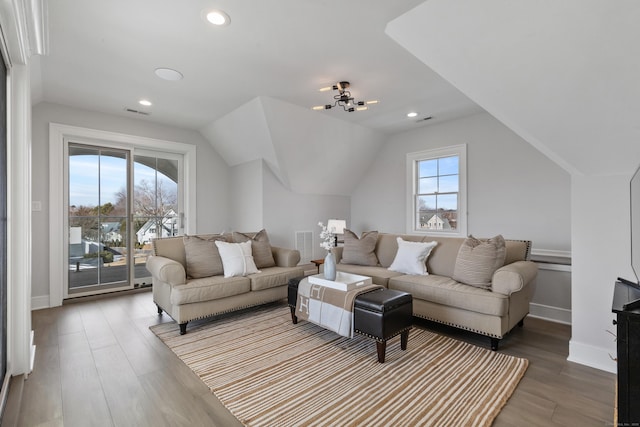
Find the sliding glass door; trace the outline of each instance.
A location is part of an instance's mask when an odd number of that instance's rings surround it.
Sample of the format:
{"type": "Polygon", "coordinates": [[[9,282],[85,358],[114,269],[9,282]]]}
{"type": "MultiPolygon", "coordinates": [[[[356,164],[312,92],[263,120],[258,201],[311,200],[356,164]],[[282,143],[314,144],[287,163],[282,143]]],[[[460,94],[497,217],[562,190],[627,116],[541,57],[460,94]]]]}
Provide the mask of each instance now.
{"type": "Polygon", "coordinates": [[[152,252],[152,239],[175,236],[183,233],[182,224],[182,201],[181,180],[183,165],[182,156],[141,150],[137,150],[134,159],[133,222],[133,234],[135,250],[134,263],[136,267],[134,276],[135,286],[144,286],[151,283],[150,273],[145,268],[147,258],[152,252]]]}
{"type": "Polygon", "coordinates": [[[68,255],[69,270],[68,281],[69,293],[97,291],[121,287],[129,287],[130,270],[128,229],[129,223],[130,151],[78,144],[68,144],[68,192],[69,196],[68,225],[69,236],[68,255]]]}
{"type": "Polygon", "coordinates": [[[150,275],[146,268],[146,260],[152,251],[152,238],[174,236],[182,233],[181,215],[182,197],[181,185],[182,167],[182,156],[170,154],[76,143],[69,143],[67,161],[68,191],[68,278],[67,297],[151,285],[150,275]]]}

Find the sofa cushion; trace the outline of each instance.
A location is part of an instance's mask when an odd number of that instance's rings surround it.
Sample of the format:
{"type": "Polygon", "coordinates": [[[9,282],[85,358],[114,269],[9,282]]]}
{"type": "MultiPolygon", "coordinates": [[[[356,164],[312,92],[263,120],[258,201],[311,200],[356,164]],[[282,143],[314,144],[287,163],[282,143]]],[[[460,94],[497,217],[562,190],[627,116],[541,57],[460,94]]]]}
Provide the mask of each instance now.
{"type": "Polygon", "coordinates": [[[220,253],[223,265],[224,273],[224,277],[227,278],[237,276],[245,276],[250,274],[259,273],[252,256],[251,247],[251,242],[247,241],[242,243],[230,243],[218,241],[215,241],[220,253]]]}
{"type": "Polygon", "coordinates": [[[397,237],[398,250],[393,262],[388,268],[390,270],[407,274],[424,275],[428,274],[426,267],[426,260],[432,250],[438,243],[434,241],[428,242],[412,242],[403,240],[401,237],[397,237]]]}
{"type": "Polygon", "coordinates": [[[504,238],[500,235],[493,238],[482,240],[469,236],[460,247],[457,257],[452,278],[462,283],[483,288],[490,288],[493,273],[504,264],[506,251],[504,238]]]}
{"type": "Polygon", "coordinates": [[[251,282],[251,290],[255,291],[287,285],[290,279],[304,276],[304,270],[299,267],[272,267],[263,269],[260,273],[253,274],[248,276],[251,282]]]}
{"type": "Polygon", "coordinates": [[[240,243],[247,241],[251,241],[252,255],[257,268],[264,268],[271,267],[276,265],[267,233],[264,228],[252,237],[246,234],[237,232],[233,232],[233,242],[240,243]]]}
{"type": "Polygon", "coordinates": [[[373,284],[388,287],[388,282],[391,277],[403,276],[403,273],[395,272],[379,266],[365,266],[345,264],[339,264],[335,267],[338,271],[371,277],[373,284]]]}
{"type": "Polygon", "coordinates": [[[364,232],[359,239],[356,234],[346,228],[344,231],[344,247],[342,255],[341,263],[347,264],[373,266],[378,265],[378,260],[375,251],[378,235],[377,231],[364,232]]]}
{"type": "Polygon", "coordinates": [[[171,304],[185,304],[213,300],[246,293],[250,291],[250,278],[242,277],[225,278],[219,275],[215,276],[189,280],[186,284],[172,287],[170,298],[171,304]]]}
{"type": "Polygon", "coordinates": [[[389,278],[389,289],[393,289],[411,293],[414,299],[428,301],[446,306],[450,306],[494,316],[507,316],[509,306],[509,299],[506,295],[492,292],[488,290],[460,283],[448,277],[431,274],[427,276],[407,275],[389,278]]]}
{"type": "Polygon", "coordinates": [[[185,252],[186,272],[188,278],[199,278],[219,275],[223,275],[223,264],[217,247],[214,242],[217,241],[225,241],[224,237],[218,236],[202,237],[185,235],[183,238],[185,252]]]}

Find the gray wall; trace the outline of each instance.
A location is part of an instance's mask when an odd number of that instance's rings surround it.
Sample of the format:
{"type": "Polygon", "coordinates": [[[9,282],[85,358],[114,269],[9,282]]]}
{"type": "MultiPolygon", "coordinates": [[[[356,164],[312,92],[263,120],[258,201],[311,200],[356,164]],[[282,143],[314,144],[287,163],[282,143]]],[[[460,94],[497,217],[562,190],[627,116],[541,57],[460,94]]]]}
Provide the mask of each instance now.
{"type": "Polygon", "coordinates": [[[268,231],[271,240],[274,245],[295,248],[295,231],[311,231],[313,239],[313,254],[312,259],[324,258],[327,252],[320,248],[319,234],[320,230],[318,222],[326,224],[328,219],[347,219],[347,226],[350,226],[350,196],[333,195],[299,194],[286,189],[266,165],[263,169],[264,202],[263,206],[264,220],[264,226],[268,231]]]}
{"type": "Polygon", "coordinates": [[[230,172],[230,204],[231,210],[230,225],[232,230],[243,232],[260,231],[263,227],[263,192],[262,177],[263,161],[259,159],[231,167],[230,172]]]}
{"type": "Polygon", "coordinates": [[[395,233],[406,232],[405,208],[406,204],[406,154],[432,148],[437,148],[467,143],[468,191],[468,233],[481,237],[489,237],[500,233],[506,238],[532,240],[534,249],[561,251],[570,251],[571,243],[570,200],[571,181],[569,174],[488,114],[484,113],[457,120],[421,128],[392,136],[380,151],[372,167],[363,177],[352,196],[351,209],[354,229],[361,231],[372,229],[395,233]]]}
{"type": "Polygon", "coordinates": [[[239,231],[257,231],[263,228],[267,230],[271,244],[276,246],[292,248],[296,247],[295,232],[300,231],[311,231],[313,243],[311,259],[323,258],[326,254],[320,247],[318,222],[326,223],[329,218],[350,219],[350,197],[337,195],[302,194],[292,191],[284,186],[264,161],[259,159],[231,167],[231,229],[239,231]]]}
{"type": "Polygon", "coordinates": [[[49,122],[88,128],[197,145],[197,232],[206,232],[217,231],[227,228],[229,223],[228,194],[229,169],[226,164],[210,145],[198,132],[156,124],[137,119],[132,119],[82,110],[50,103],[41,103],[33,107],[32,128],[33,149],[32,154],[32,200],[42,202],[42,210],[32,214],[33,239],[32,244],[32,298],[49,295],[49,283],[48,279],[49,265],[49,135],[49,122]]]}

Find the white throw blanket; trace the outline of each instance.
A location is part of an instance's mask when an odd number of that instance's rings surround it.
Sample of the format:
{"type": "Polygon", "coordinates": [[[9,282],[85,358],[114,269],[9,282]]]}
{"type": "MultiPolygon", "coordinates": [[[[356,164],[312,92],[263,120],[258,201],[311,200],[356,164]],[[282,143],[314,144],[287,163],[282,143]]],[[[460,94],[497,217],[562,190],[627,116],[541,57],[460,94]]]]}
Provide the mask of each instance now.
{"type": "Polygon", "coordinates": [[[353,338],[353,311],[355,298],[360,294],[368,292],[382,287],[378,285],[366,285],[350,291],[342,291],[326,287],[321,285],[309,283],[308,279],[304,278],[299,282],[298,289],[298,294],[296,302],[296,315],[299,319],[306,320],[346,337],[353,338]]]}

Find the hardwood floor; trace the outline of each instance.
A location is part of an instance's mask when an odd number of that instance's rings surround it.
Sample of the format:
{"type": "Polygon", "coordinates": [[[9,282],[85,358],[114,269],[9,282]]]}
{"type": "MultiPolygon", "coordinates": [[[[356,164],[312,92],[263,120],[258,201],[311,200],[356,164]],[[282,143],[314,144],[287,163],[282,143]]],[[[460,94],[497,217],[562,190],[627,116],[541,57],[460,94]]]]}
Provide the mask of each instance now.
{"type": "MultiPolygon", "coordinates": [[[[158,316],[149,292],[73,304],[33,312],[33,325],[37,347],[35,369],[24,384],[24,391],[17,421],[18,426],[234,426],[241,425],[202,383],[148,328],[157,323],[171,321],[167,315],[158,316]]],[[[551,426],[612,426],[615,375],[567,362],[570,327],[528,317],[523,328],[517,328],[501,342],[500,351],[529,359],[530,364],[524,378],[494,423],[494,427],[551,426]]],[[[451,328],[420,321],[419,325],[456,338],[487,347],[489,339],[451,328]]]]}

